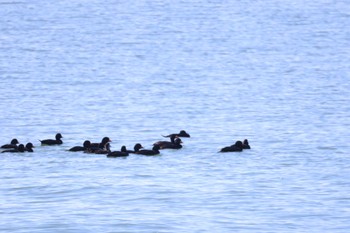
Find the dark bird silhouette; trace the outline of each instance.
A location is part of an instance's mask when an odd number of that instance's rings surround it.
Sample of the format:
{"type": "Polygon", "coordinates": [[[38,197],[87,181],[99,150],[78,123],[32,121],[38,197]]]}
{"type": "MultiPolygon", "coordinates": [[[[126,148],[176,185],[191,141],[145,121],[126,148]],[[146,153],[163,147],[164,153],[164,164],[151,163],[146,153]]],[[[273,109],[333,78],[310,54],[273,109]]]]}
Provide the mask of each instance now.
{"type": "Polygon", "coordinates": [[[112,142],[109,137],[103,137],[100,143],[91,143],[90,147],[92,148],[96,148],[105,149],[107,144],[110,142],[112,142]]]}
{"type": "Polygon", "coordinates": [[[25,151],[30,152],[34,152],[32,148],[35,148],[33,144],[29,142],[30,143],[27,143],[25,147],[25,151]]]}
{"type": "Polygon", "coordinates": [[[1,153],[21,153],[25,152],[25,148],[23,144],[19,144],[21,145],[18,145],[18,147],[14,149],[10,149],[2,151],[1,153]]]}
{"type": "Polygon", "coordinates": [[[1,146],[2,149],[12,149],[10,148],[14,149],[17,148],[17,144],[19,143],[17,139],[15,138],[11,140],[10,144],[6,144],[1,146]]]}
{"type": "Polygon", "coordinates": [[[108,137],[104,137],[101,141],[100,143],[91,143],[91,145],[89,149],[84,152],[88,153],[103,154],[107,154],[111,152],[110,150],[110,146],[109,142],[111,142],[110,138],[108,137]]]}
{"type": "Polygon", "coordinates": [[[140,150],[137,152],[135,153],[138,154],[150,156],[153,155],[158,155],[160,153],[159,150],[160,149],[159,145],[154,145],[152,149],[153,150],[140,150]]]}
{"type": "Polygon", "coordinates": [[[39,140],[40,141],[42,145],[59,145],[63,143],[64,142],[60,139],[63,138],[61,134],[59,133],[57,133],[55,137],[55,139],[51,139],[39,140]]]}
{"type": "Polygon", "coordinates": [[[243,149],[251,149],[251,148],[247,139],[244,139],[243,144],[243,149]]]}
{"type": "Polygon", "coordinates": [[[76,146],[69,149],[69,151],[76,152],[80,151],[84,151],[88,150],[91,146],[91,142],[89,140],[85,140],[87,141],[84,141],[83,146],[76,146]]]}
{"type": "Polygon", "coordinates": [[[161,149],[181,149],[182,147],[181,142],[182,144],[182,140],[180,138],[176,138],[173,144],[168,144],[163,146],[161,149]]]}
{"type": "Polygon", "coordinates": [[[230,146],[222,148],[220,151],[221,152],[241,152],[243,149],[243,143],[240,141],[236,141],[236,143],[230,146]]]}
{"type": "Polygon", "coordinates": [[[163,147],[163,146],[170,145],[175,143],[175,138],[176,138],[178,137],[174,134],[170,136],[170,141],[158,141],[153,144],[154,145],[159,145],[160,149],[164,148],[163,147]]]}
{"type": "Polygon", "coordinates": [[[163,137],[169,137],[173,136],[180,137],[190,137],[190,135],[184,130],[182,130],[178,133],[170,134],[166,136],[163,135],[163,137]]]}
{"type": "Polygon", "coordinates": [[[109,152],[106,156],[109,158],[124,157],[128,156],[130,154],[127,151],[125,146],[122,146],[121,149],[121,151],[117,151],[109,152]]]}
{"type": "Polygon", "coordinates": [[[181,142],[182,144],[182,140],[180,138],[176,137],[177,138],[172,138],[171,142],[165,141],[160,141],[155,143],[154,145],[159,145],[160,149],[181,149],[182,147],[181,142]]]}
{"type": "Polygon", "coordinates": [[[134,147],[134,150],[127,150],[128,153],[134,153],[138,152],[142,147],[143,149],[143,147],[140,143],[136,143],[134,147]]]}

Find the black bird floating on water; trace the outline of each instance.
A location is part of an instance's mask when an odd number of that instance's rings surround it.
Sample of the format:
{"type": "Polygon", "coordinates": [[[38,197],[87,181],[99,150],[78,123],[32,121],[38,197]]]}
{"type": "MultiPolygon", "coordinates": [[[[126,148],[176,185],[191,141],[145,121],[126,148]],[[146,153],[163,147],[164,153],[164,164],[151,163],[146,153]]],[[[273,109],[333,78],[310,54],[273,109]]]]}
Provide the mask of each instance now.
{"type": "Polygon", "coordinates": [[[181,130],[179,133],[175,133],[167,135],[166,136],[162,135],[164,137],[170,137],[174,136],[179,137],[190,137],[190,136],[185,130],[181,130]]]}
{"type": "Polygon", "coordinates": [[[122,146],[121,149],[121,151],[117,151],[109,152],[106,156],[109,158],[124,157],[128,156],[130,154],[127,151],[125,146],[122,146]]]}
{"type": "Polygon", "coordinates": [[[250,145],[249,144],[248,139],[244,139],[243,144],[243,149],[251,149],[250,145]]]}
{"type": "Polygon", "coordinates": [[[19,144],[17,148],[5,150],[0,153],[21,153],[25,152],[25,148],[23,144],[19,144]]]}
{"type": "Polygon", "coordinates": [[[174,134],[173,133],[170,137],[170,141],[158,141],[153,144],[154,145],[159,145],[159,146],[161,150],[163,146],[170,144],[174,144],[175,142],[175,138],[176,138],[178,137],[174,134]]]}
{"type": "Polygon", "coordinates": [[[182,147],[181,142],[182,144],[182,139],[174,135],[171,135],[170,139],[172,140],[170,141],[159,141],[153,144],[154,145],[159,145],[160,149],[181,149],[182,147]]]}
{"type": "Polygon", "coordinates": [[[91,143],[90,147],[92,148],[96,148],[105,149],[107,144],[110,142],[112,142],[109,137],[103,137],[100,143],[91,143]]]}
{"type": "Polygon", "coordinates": [[[29,142],[30,143],[27,143],[24,150],[28,152],[34,152],[32,148],[35,148],[33,144],[29,142]]]}
{"type": "Polygon", "coordinates": [[[174,143],[165,145],[163,145],[161,149],[181,149],[182,147],[181,142],[182,144],[182,142],[181,138],[176,138],[174,141],[174,143]]]}
{"type": "Polygon", "coordinates": [[[76,146],[69,149],[69,151],[76,152],[80,151],[84,151],[88,150],[91,146],[91,142],[89,140],[85,140],[87,141],[84,141],[83,146],[76,146]]]}
{"type": "Polygon", "coordinates": [[[144,147],[139,143],[136,143],[134,147],[134,150],[126,150],[126,152],[131,153],[136,153],[141,149],[144,147]]]}
{"type": "Polygon", "coordinates": [[[57,133],[55,137],[57,139],[52,139],[38,140],[40,141],[42,145],[59,145],[63,143],[64,142],[60,139],[63,138],[61,134],[59,133],[57,133]]]}
{"type": "Polygon", "coordinates": [[[138,154],[145,155],[149,156],[156,155],[160,154],[159,149],[160,149],[159,145],[154,145],[152,149],[153,150],[140,150],[137,152],[135,153],[138,154]]]}
{"type": "Polygon", "coordinates": [[[104,137],[101,141],[100,143],[91,143],[91,144],[88,150],[84,151],[87,153],[103,154],[107,154],[112,151],[110,151],[110,144],[108,143],[112,142],[109,137],[104,137]]]}
{"type": "Polygon", "coordinates": [[[243,143],[240,141],[236,141],[236,143],[230,146],[225,147],[220,150],[220,152],[239,152],[243,151],[243,143]]]}
{"type": "Polygon", "coordinates": [[[17,144],[19,144],[18,140],[15,138],[11,140],[10,144],[6,144],[1,146],[2,149],[13,149],[17,148],[17,144]]]}

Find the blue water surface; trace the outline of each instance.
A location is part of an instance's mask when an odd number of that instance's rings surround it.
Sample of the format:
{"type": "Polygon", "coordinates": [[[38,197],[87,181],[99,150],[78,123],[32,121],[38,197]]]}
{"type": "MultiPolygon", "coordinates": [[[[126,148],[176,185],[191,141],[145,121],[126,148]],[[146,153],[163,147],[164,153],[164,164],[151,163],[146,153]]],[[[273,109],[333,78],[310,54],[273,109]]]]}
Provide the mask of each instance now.
{"type": "Polygon", "coordinates": [[[350,106],[350,2],[345,0],[328,0],[310,1],[296,0],[248,1],[244,0],[222,1],[201,0],[187,1],[156,0],[152,1],[84,0],[30,1],[0,0],[0,144],[8,143],[15,137],[22,143],[33,142],[35,153],[13,154],[3,153],[0,157],[0,232],[26,233],[31,232],[129,232],[270,232],[317,232],[348,233],[350,226],[350,150],[349,146],[350,106]],[[112,149],[117,151],[124,144],[130,149],[138,142],[148,149],[164,135],[177,132],[183,129],[191,134],[191,138],[183,138],[182,150],[162,150],[160,155],[152,157],[132,155],[126,158],[108,159],[103,155],[67,152],[70,147],[82,144],[83,140],[100,141],[103,136],[110,136],[112,149]],[[248,138],[253,149],[237,153],[218,153],[220,148],[248,138]],[[64,143],[60,146],[41,146],[39,139],[53,138],[57,132],[62,133],[64,143]]]}

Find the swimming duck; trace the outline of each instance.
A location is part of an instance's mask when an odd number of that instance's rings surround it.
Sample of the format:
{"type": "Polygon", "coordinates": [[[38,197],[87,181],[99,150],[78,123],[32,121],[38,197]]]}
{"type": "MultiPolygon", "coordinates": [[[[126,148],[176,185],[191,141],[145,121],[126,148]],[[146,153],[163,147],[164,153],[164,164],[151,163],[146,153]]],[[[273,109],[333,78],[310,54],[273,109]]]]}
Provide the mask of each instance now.
{"type": "Polygon", "coordinates": [[[168,136],[162,136],[165,137],[170,137],[174,135],[174,136],[181,137],[190,137],[190,136],[185,130],[181,130],[180,132],[176,134],[177,133],[166,135],[168,136]]]}
{"type": "Polygon", "coordinates": [[[244,139],[243,144],[243,149],[251,149],[251,148],[247,139],[244,139]]]}
{"type": "Polygon", "coordinates": [[[181,142],[182,144],[182,142],[181,138],[176,138],[175,137],[174,142],[169,142],[158,144],[156,144],[160,146],[160,149],[181,149],[182,147],[181,142]]]}
{"type": "Polygon", "coordinates": [[[63,138],[61,134],[59,133],[57,133],[55,137],[57,139],[52,139],[38,140],[40,141],[42,145],[59,145],[63,143],[64,142],[60,139],[63,138]]]}
{"type": "Polygon", "coordinates": [[[236,141],[236,143],[230,146],[222,148],[220,151],[221,152],[241,152],[243,149],[243,143],[240,141],[236,141]]]}
{"type": "Polygon", "coordinates": [[[32,148],[34,148],[34,145],[33,144],[29,142],[30,143],[27,143],[24,150],[28,152],[34,152],[32,148]]]}
{"type": "Polygon", "coordinates": [[[87,141],[84,141],[83,146],[76,146],[69,149],[69,151],[76,152],[80,151],[84,151],[88,150],[91,146],[91,142],[89,140],[85,140],[87,141]]]}
{"type": "Polygon", "coordinates": [[[153,150],[140,150],[137,152],[136,153],[136,154],[147,155],[149,156],[154,155],[158,155],[160,153],[159,150],[160,149],[159,145],[154,145],[152,149],[153,150]]]}
{"type": "Polygon", "coordinates": [[[1,146],[2,149],[9,149],[13,148],[13,149],[17,148],[17,144],[19,143],[17,139],[15,138],[11,140],[10,144],[6,144],[1,146]]]}
{"type": "Polygon", "coordinates": [[[25,148],[23,144],[19,144],[21,145],[18,145],[18,147],[14,149],[10,149],[2,151],[1,153],[21,153],[25,152],[25,148]]]}
{"type": "Polygon", "coordinates": [[[159,145],[159,146],[161,150],[163,146],[170,145],[175,143],[175,138],[176,138],[178,137],[174,134],[170,136],[170,141],[159,141],[154,143],[153,145],[159,145]]]}
{"type": "Polygon", "coordinates": [[[121,151],[117,151],[109,152],[107,155],[108,158],[125,157],[129,155],[129,153],[127,151],[125,146],[122,146],[121,149],[121,151]]]}
{"type": "Polygon", "coordinates": [[[109,137],[104,137],[101,141],[100,143],[91,143],[90,148],[89,148],[84,152],[88,153],[103,154],[107,154],[111,152],[110,147],[109,141],[110,143],[111,141],[109,137]]]}
{"type": "Polygon", "coordinates": [[[107,143],[104,148],[95,147],[91,147],[84,151],[86,153],[102,154],[107,154],[111,152],[110,148],[110,144],[108,143],[107,143]]]}
{"type": "Polygon", "coordinates": [[[112,142],[109,137],[103,137],[100,143],[91,143],[90,147],[93,148],[95,148],[106,149],[106,145],[110,143],[108,142],[112,142]]]}
{"type": "Polygon", "coordinates": [[[142,148],[144,147],[139,143],[136,143],[134,147],[134,150],[128,150],[125,152],[131,153],[135,153],[137,152],[142,148]]]}

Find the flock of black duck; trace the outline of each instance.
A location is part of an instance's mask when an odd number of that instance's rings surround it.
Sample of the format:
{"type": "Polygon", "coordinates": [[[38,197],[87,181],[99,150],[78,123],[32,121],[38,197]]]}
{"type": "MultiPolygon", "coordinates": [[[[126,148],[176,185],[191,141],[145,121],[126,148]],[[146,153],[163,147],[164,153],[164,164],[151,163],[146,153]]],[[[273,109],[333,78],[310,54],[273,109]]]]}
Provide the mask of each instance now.
{"type": "MultiPolygon", "coordinates": [[[[95,142],[93,143],[88,140],[84,141],[82,146],[74,146],[67,151],[75,152],[79,152],[99,154],[105,154],[108,158],[121,157],[125,157],[131,154],[136,154],[149,156],[161,154],[159,150],[166,149],[181,149],[183,141],[182,142],[181,137],[191,137],[185,130],[181,130],[179,133],[175,133],[164,136],[170,138],[170,141],[158,141],[154,143],[152,149],[143,149],[143,147],[140,143],[136,143],[133,150],[127,150],[126,146],[123,145],[119,151],[111,151],[110,142],[112,142],[109,137],[103,137],[101,142],[95,142]]],[[[12,139],[10,144],[6,144],[0,147],[4,150],[0,153],[14,153],[33,152],[34,145],[29,141],[24,147],[24,144],[20,144],[17,139],[12,139]]],[[[219,152],[240,152],[246,149],[250,149],[249,141],[246,139],[243,141],[236,141],[233,145],[222,148],[219,152]]],[[[62,138],[62,134],[58,133],[55,135],[55,139],[51,139],[39,140],[41,143],[41,145],[59,145],[63,144],[62,138]]]]}

